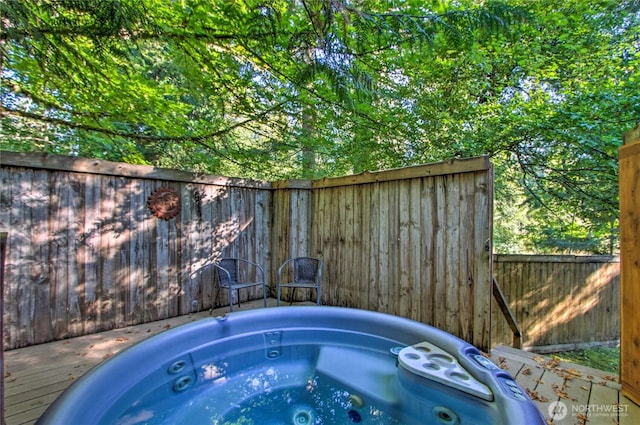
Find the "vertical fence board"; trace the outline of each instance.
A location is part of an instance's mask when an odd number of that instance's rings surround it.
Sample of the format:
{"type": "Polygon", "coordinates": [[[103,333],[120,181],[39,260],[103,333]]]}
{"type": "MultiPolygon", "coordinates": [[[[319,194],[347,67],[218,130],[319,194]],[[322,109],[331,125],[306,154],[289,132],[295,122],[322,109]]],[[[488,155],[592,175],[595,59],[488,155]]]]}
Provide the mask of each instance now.
{"type": "Polygon", "coordinates": [[[422,233],[422,229],[426,229],[421,219],[421,212],[423,205],[421,198],[422,184],[422,179],[414,179],[409,182],[409,200],[408,208],[409,232],[407,244],[408,248],[407,254],[409,266],[407,294],[409,301],[409,307],[407,311],[407,317],[418,321],[423,320],[420,313],[421,307],[421,303],[428,298],[422,291],[423,286],[428,286],[428,281],[426,277],[423,273],[423,262],[427,262],[423,237],[422,233]]]}
{"type": "MultiPolygon", "coordinates": [[[[71,254],[69,226],[69,176],[65,174],[55,173],[52,183],[51,200],[51,208],[53,213],[50,217],[52,252],[53,266],[51,300],[53,333],[56,339],[69,337],[71,333],[71,329],[68,312],[74,307],[69,304],[69,292],[73,290],[73,276],[69,275],[71,254]]],[[[31,291],[24,293],[27,300],[31,291]]]]}
{"type": "MultiPolygon", "coordinates": [[[[496,255],[494,261],[495,275],[523,332],[523,345],[541,351],[556,350],[589,344],[615,341],[620,338],[619,320],[619,307],[620,265],[617,257],[597,256],[558,256],[496,255]]],[[[499,311],[493,310],[492,316],[495,332],[492,344],[511,344],[512,337],[509,329],[499,311]]]]}
{"type": "Polygon", "coordinates": [[[446,290],[445,305],[445,329],[450,329],[452,333],[460,335],[460,305],[458,297],[459,281],[460,281],[459,272],[460,272],[458,252],[460,240],[459,231],[460,222],[459,217],[460,197],[459,176],[453,175],[447,175],[445,179],[446,194],[444,198],[446,204],[445,209],[445,244],[442,251],[445,255],[445,286],[446,290]]]}
{"type": "Polygon", "coordinates": [[[366,308],[370,310],[376,310],[378,301],[378,289],[380,277],[379,266],[381,259],[381,251],[379,247],[380,223],[381,223],[380,214],[380,183],[373,183],[370,188],[370,213],[368,218],[369,230],[371,237],[367,245],[367,254],[369,258],[369,282],[368,280],[369,290],[368,302],[366,308]]]}
{"type": "MultiPolygon", "coordinates": [[[[43,335],[47,338],[53,338],[52,325],[52,315],[49,307],[51,274],[58,265],[51,253],[50,235],[51,231],[50,222],[47,218],[49,213],[50,201],[49,189],[50,185],[50,175],[37,169],[33,174],[30,204],[30,215],[27,221],[21,223],[15,222],[16,227],[27,226],[31,229],[32,253],[26,257],[21,257],[26,264],[30,266],[29,279],[22,280],[20,284],[31,287],[34,298],[33,310],[28,312],[31,317],[32,339],[29,343],[34,343],[39,335],[43,335]]],[[[12,227],[12,233],[17,229],[12,227]]]]}
{"type": "MultiPolygon", "coordinates": [[[[2,425],[6,425],[5,418],[5,387],[4,383],[5,379],[4,354],[4,298],[4,279],[5,257],[8,235],[4,226],[4,217],[0,216],[0,329],[2,332],[2,338],[0,338],[0,422],[2,425]]],[[[5,194],[0,188],[0,209],[3,205],[3,203],[5,194]]],[[[1,182],[4,178],[0,178],[1,182]]]]}
{"type": "Polygon", "coordinates": [[[395,296],[390,299],[398,299],[398,304],[396,314],[402,314],[411,318],[413,296],[410,284],[410,277],[413,273],[411,265],[411,251],[419,251],[419,246],[411,245],[410,234],[410,210],[411,206],[410,189],[410,182],[404,181],[399,181],[397,185],[395,203],[398,213],[398,230],[397,245],[394,250],[397,261],[397,265],[398,287],[395,296]]]}
{"type": "Polygon", "coordinates": [[[389,223],[390,219],[389,188],[390,182],[385,182],[380,185],[379,192],[379,208],[380,206],[379,216],[380,224],[378,236],[379,265],[378,270],[378,279],[376,287],[377,291],[377,305],[373,307],[378,311],[387,312],[391,313],[392,309],[389,306],[389,281],[393,281],[397,276],[391,276],[389,270],[389,256],[390,242],[394,235],[390,232],[389,223]]]}
{"type": "MultiPolygon", "coordinates": [[[[332,190],[333,198],[332,208],[336,211],[336,221],[334,222],[335,230],[335,253],[331,258],[342,258],[346,253],[345,249],[346,241],[346,225],[345,192],[345,187],[339,187],[332,190]]],[[[345,282],[347,270],[350,265],[341,262],[337,262],[329,266],[335,268],[334,282],[345,282]]],[[[343,306],[347,305],[346,289],[344,285],[338,284],[336,287],[336,305],[343,306]]]]}
{"type": "Polygon", "coordinates": [[[68,285],[68,299],[66,302],[69,322],[68,327],[68,336],[76,336],[84,334],[84,319],[82,313],[84,306],[84,282],[79,279],[82,272],[82,268],[78,263],[76,259],[76,254],[79,249],[79,242],[81,238],[81,214],[77,213],[84,209],[84,184],[81,176],[67,174],[67,197],[64,202],[67,210],[67,248],[69,257],[68,266],[68,281],[64,284],[68,285]]]}
{"type": "Polygon", "coordinates": [[[460,176],[460,198],[458,255],[459,271],[458,298],[460,301],[460,310],[459,325],[461,337],[465,340],[473,340],[474,319],[475,321],[474,308],[481,308],[474,302],[474,281],[476,277],[476,258],[478,255],[482,256],[483,252],[475,252],[476,244],[470,243],[475,240],[475,227],[480,224],[475,221],[475,203],[474,194],[476,189],[474,174],[468,174],[470,175],[460,176]]]}
{"type": "Polygon", "coordinates": [[[387,237],[388,249],[386,257],[387,261],[387,269],[386,273],[389,278],[382,280],[386,285],[385,297],[386,301],[386,311],[392,314],[400,315],[400,280],[402,271],[399,264],[400,254],[399,250],[401,234],[400,229],[400,211],[406,207],[399,204],[399,193],[402,187],[401,182],[396,181],[392,181],[387,184],[387,196],[384,201],[388,206],[387,237]]]}
{"type": "Polygon", "coordinates": [[[193,196],[194,190],[193,185],[183,185],[180,189],[181,202],[180,233],[180,253],[179,257],[180,263],[178,267],[180,271],[179,277],[180,281],[179,312],[183,314],[199,310],[199,283],[197,277],[193,274],[191,269],[198,257],[198,234],[200,233],[198,205],[193,196]]]}
{"type": "Polygon", "coordinates": [[[446,214],[445,185],[443,176],[438,176],[435,180],[435,197],[436,210],[434,246],[435,257],[433,278],[434,290],[434,320],[433,325],[442,329],[446,328],[445,320],[447,315],[446,306],[446,272],[445,268],[446,260],[446,214]]]}
{"type": "MultiPolygon", "coordinates": [[[[271,281],[269,271],[275,269],[277,266],[273,261],[270,241],[271,241],[272,218],[271,211],[271,192],[264,190],[253,190],[256,198],[255,209],[255,235],[256,241],[255,254],[256,262],[265,268],[267,283],[268,288],[271,281]]],[[[276,294],[272,289],[271,294],[276,294]]]]}
{"type": "Polygon", "coordinates": [[[474,222],[476,227],[474,237],[474,257],[476,261],[474,271],[475,276],[474,287],[474,341],[478,341],[477,345],[485,347],[491,347],[491,334],[490,323],[486,319],[491,317],[492,301],[492,289],[485,290],[485,282],[489,282],[487,287],[492,288],[493,276],[493,263],[492,259],[493,241],[493,209],[494,175],[493,167],[490,163],[487,172],[475,172],[475,193],[474,222]]]}
{"type": "MultiPolygon", "coordinates": [[[[32,287],[31,282],[22,281],[11,285],[11,275],[33,276],[35,271],[41,267],[44,272],[49,270],[43,263],[48,260],[34,258],[31,234],[30,230],[33,216],[30,207],[35,205],[38,195],[28,190],[35,180],[33,172],[24,172],[22,176],[14,175],[10,184],[12,188],[10,207],[11,213],[9,225],[10,231],[6,276],[7,294],[5,298],[5,309],[8,313],[8,319],[4,322],[8,324],[9,340],[6,345],[8,349],[17,341],[25,340],[31,341],[32,337],[29,333],[32,322],[30,299],[27,287],[32,287]]],[[[44,199],[42,204],[47,206],[48,199],[44,199]]]]}
{"type": "Polygon", "coordinates": [[[434,276],[435,258],[437,258],[437,247],[435,244],[435,205],[436,207],[435,194],[434,179],[425,179],[422,181],[421,200],[421,226],[422,246],[423,250],[421,259],[422,266],[420,282],[422,297],[419,301],[420,309],[419,320],[425,323],[435,324],[435,305],[437,304],[435,292],[434,276]]]}
{"type": "Polygon", "coordinates": [[[356,243],[354,234],[356,222],[355,215],[354,186],[345,186],[342,199],[343,203],[342,208],[345,212],[344,223],[342,224],[344,240],[344,249],[349,251],[351,259],[351,265],[345,264],[344,273],[345,280],[355,283],[347,287],[345,297],[346,301],[346,305],[357,306],[361,305],[358,292],[358,286],[356,282],[361,278],[356,274],[359,267],[359,260],[361,253],[358,248],[356,243]]]}
{"type": "Polygon", "coordinates": [[[84,176],[84,204],[81,212],[82,228],[78,250],[76,257],[79,267],[79,280],[83,286],[84,312],[83,310],[84,332],[88,334],[96,332],[97,326],[96,314],[99,307],[97,297],[96,286],[97,288],[97,269],[94,254],[99,242],[98,235],[99,229],[98,225],[100,217],[95,214],[99,211],[100,197],[100,181],[98,176],[88,174],[84,176]]]}
{"type": "MultiPolygon", "coordinates": [[[[321,224],[317,225],[312,225],[311,230],[312,236],[311,245],[313,249],[311,256],[321,258],[324,262],[326,258],[326,251],[328,248],[328,236],[320,230],[326,228],[327,217],[325,194],[324,190],[319,189],[314,191],[313,202],[315,202],[314,211],[315,209],[315,222],[321,224]]],[[[324,269],[321,278],[322,279],[321,284],[322,288],[321,293],[321,303],[326,305],[327,301],[326,292],[329,287],[327,271],[324,269]]]]}

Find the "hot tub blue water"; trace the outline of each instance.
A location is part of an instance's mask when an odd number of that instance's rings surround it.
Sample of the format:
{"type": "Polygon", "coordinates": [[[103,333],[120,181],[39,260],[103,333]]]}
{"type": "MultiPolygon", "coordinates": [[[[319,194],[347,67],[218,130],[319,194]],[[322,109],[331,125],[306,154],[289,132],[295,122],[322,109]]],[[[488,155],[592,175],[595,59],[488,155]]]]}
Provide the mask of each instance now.
{"type": "Polygon", "coordinates": [[[56,400],[39,420],[37,424],[156,424],[271,425],[370,424],[443,425],[545,424],[544,419],[533,403],[508,373],[497,368],[474,347],[447,333],[411,320],[363,310],[315,306],[311,307],[281,307],[233,313],[224,317],[205,319],[175,328],[148,339],[113,357],[78,380],[56,400]]]}

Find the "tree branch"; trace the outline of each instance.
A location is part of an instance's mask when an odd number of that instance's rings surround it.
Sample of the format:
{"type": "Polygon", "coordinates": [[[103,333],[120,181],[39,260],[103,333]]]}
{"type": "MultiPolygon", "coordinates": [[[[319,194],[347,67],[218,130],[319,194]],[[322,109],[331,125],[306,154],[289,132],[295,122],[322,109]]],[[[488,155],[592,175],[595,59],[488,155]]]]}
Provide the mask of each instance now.
{"type": "Polygon", "coordinates": [[[33,120],[91,132],[96,132],[106,135],[127,138],[142,141],[177,142],[192,142],[202,144],[206,147],[211,149],[211,147],[203,143],[209,139],[214,139],[257,120],[282,107],[288,101],[284,101],[268,109],[258,113],[247,119],[240,121],[225,128],[207,134],[192,136],[169,136],[151,135],[119,131],[67,120],[42,115],[20,110],[7,108],[0,105],[0,115],[9,115],[18,116],[33,120]]]}

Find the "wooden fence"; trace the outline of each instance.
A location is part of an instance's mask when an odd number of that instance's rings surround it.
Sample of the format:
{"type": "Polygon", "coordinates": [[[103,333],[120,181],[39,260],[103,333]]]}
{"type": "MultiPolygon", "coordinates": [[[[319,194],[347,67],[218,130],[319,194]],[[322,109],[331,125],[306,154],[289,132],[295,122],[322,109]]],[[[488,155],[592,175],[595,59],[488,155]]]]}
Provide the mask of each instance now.
{"type": "MultiPolygon", "coordinates": [[[[486,349],[490,346],[491,250],[493,179],[491,163],[484,157],[334,179],[269,183],[200,175],[150,167],[49,155],[0,152],[0,231],[9,230],[5,283],[5,347],[9,349],[208,309],[212,303],[211,262],[222,255],[242,256],[265,266],[273,295],[277,265],[293,255],[318,255],[324,259],[323,303],[394,313],[433,324],[486,349]],[[169,220],[157,219],[147,209],[147,197],[161,186],[175,189],[180,196],[181,214],[169,220]]],[[[261,297],[261,293],[241,292],[241,299],[261,297]]],[[[218,305],[227,303],[224,291],[218,305]]]]}
{"type": "Polygon", "coordinates": [[[322,295],[324,304],[368,309],[406,317],[436,326],[486,349],[490,342],[491,256],[493,180],[492,166],[485,157],[309,182],[285,182],[274,185],[274,217],[273,238],[273,255],[276,263],[292,255],[311,255],[323,258],[325,266],[323,277],[325,288],[322,295]]]}
{"type": "MultiPolygon", "coordinates": [[[[618,340],[620,336],[620,263],[616,257],[604,256],[550,256],[496,255],[493,262],[494,274],[523,333],[523,345],[540,352],[558,351],[598,343],[608,343],[618,340]]],[[[502,344],[511,345],[512,334],[501,312],[495,306],[492,310],[492,345],[502,344]]]]}
{"type": "Polygon", "coordinates": [[[269,249],[271,191],[265,183],[222,178],[101,161],[43,155],[27,155],[2,152],[0,226],[9,230],[9,243],[5,274],[5,348],[13,348],[130,325],[148,322],[204,309],[211,305],[213,275],[207,265],[220,255],[240,256],[264,264],[270,263],[269,249]],[[181,211],[178,219],[162,220],[152,216],[147,207],[148,196],[160,187],[174,188],[181,198],[181,211]]]}

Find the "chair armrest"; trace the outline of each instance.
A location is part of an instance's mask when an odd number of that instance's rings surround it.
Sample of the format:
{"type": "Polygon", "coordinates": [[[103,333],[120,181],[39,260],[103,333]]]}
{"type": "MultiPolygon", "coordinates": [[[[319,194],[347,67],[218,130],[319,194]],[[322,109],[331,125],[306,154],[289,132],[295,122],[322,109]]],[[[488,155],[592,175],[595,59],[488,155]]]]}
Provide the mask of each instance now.
{"type": "Polygon", "coordinates": [[[257,263],[246,259],[237,258],[236,260],[250,265],[253,266],[259,271],[262,278],[261,282],[266,283],[265,274],[263,267],[257,263]]]}
{"type": "Polygon", "coordinates": [[[281,282],[281,276],[282,272],[289,263],[295,260],[295,258],[292,258],[287,260],[278,268],[277,277],[277,282],[279,286],[281,282]]]}

